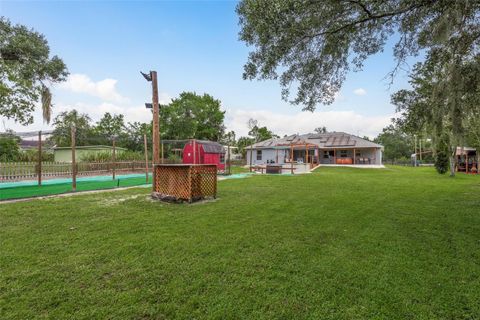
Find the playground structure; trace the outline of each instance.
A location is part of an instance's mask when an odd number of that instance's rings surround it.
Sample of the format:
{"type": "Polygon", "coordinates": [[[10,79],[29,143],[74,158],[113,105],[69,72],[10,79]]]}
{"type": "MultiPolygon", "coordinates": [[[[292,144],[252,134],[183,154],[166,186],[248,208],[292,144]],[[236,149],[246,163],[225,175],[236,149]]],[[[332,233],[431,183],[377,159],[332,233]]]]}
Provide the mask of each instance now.
{"type": "Polygon", "coordinates": [[[478,152],[476,149],[468,147],[456,147],[455,159],[456,163],[455,167],[457,172],[464,172],[468,174],[479,174],[479,163],[478,152]]]}

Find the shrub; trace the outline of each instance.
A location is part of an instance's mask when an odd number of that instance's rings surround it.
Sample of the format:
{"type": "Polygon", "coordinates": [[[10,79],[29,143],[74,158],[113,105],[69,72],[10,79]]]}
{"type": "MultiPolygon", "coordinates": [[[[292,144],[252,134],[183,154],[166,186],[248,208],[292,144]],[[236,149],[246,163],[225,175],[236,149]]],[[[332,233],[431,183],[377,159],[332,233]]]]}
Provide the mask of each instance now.
{"type": "MultiPolygon", "coordinates": [[[[80,158],[81,161],[88,162],[108,162],[112,161],[112,152],[96,152],[88,153],[80,158]]],[[[144,154],[140,152],[136,152],[128,150],[124,151],[116,152],[116,161],[139,161],[144,160],[144,154]]]]}

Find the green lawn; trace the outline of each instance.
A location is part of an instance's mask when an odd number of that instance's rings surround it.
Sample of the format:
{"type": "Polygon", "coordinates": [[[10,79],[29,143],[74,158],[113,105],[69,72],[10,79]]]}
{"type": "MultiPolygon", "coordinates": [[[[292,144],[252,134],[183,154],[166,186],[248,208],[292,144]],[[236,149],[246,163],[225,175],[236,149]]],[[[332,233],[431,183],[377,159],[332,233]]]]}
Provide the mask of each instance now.
{"type": "Polygon", "coordinates": [[[220,181],[217,201],[190,205],[176,205],[153,202],[148,199],[149,189],[142,188],[0,205],[0,319],[50,318],[55,319],[162,319],[166,318],[269,319],[480,319],[480,176],[458,175],[455,179],[438,175],[430,168],[407,168],[393,167],[383,170],[336,168],[323,168],[314,174],[290,176],[260,176],[220,181]]]}

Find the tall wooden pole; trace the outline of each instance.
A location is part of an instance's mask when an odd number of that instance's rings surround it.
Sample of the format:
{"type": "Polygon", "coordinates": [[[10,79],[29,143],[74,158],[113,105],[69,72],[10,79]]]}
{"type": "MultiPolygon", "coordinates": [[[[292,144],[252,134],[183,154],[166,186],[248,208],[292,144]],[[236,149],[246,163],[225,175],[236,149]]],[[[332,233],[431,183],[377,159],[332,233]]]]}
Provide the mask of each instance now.
{"type": "Polygon", "coordinates": [[[72,191],[76,192],[76,173],[77,175],[76,168],[76,158],[75,154],[76,142],[76,136],[75,138],[76,132],[75,127],[72,127],[71,130],[71,143],[72,163],[72,191]]]}
{"type": "Polygon", "coordinates": [[[159,109],[158,94],[157,71],[152,71],[150,72],[152,83],[152,96],[153,118],[153,135],[152,139],[153,149],[153,160],[154,164],[160,164],[160,157],[159,148],[160,144],[159,123],[159,109]]]}
{"type": "Polygon", "coordinates": [[[230,146],[227,146],[228,150],[227,149],[228,153],[228,161],[227,159],[228,163],[227,161],[228,169],[228,175],[232,174],[231,173],[231,168],[230,153],[230,146]]]}
{"type": "Polygon", "coordinates": [[[37,173],[38,177],[38,185],[41,186],[42,182],[42,138],[41,140],[42,133],[43,132],[39,131],[38,136],[38,169],[37,173]]]}
{"type": "Polygon", "coordinates": [[[115,138],[113,138],[112,141],[112,148],[113,146],[112,153],[112,180],[115,180],[116,172],[115,173],[116,163],[116,149],[115,138]]]}
{"type": "MultiPolygon", "coordinates": [[[[144,143],[145,161],[145,166],[146,182],[148,185],[148,174],[149,170],[148,165],[148,155],[147,140],[147,136],[148,135],[144,134],[144,143]]],[[[163,147],[163,144],[162,145],[163,147]]]]}

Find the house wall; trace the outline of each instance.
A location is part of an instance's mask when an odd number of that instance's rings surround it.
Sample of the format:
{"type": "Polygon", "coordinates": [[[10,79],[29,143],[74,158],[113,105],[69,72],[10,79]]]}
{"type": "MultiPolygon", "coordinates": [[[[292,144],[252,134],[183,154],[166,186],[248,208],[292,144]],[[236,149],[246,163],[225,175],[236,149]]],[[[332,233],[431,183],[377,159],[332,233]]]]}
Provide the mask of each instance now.
{"type": "MultiPolygon", "coordinates": [[[[381,165],[382,163],[382,152],[380,148],[361,148],[355,149],[356,156],[354,157],[354,149],[335,149],[335,158],[341,158],[341,150],[346,150],[347,152],[345,158],[349,158],[354,159],[358,162],[355,164],[360,164],[359,158],[368,158],[371,160],[370,164],[381,165]]],[[[320,149],[320,164],[335,164],[335,159],[332,155],[328,158],[324,158],[324,151],[334,151],[331,149],[320,149]]]]}
{"type": "Polygon", "coordinates": [[[262,158],[261,160],[257,160],[257,150],[255,149],[251,150],[247,149],[246,155],[247,165],[250,165],[250,159],[252,159],[252,165],[259,165],[266,164],[267,160],[272,161],[275,163],[277,163],[281,164],[285,163],[285,155],[288,154],[287,150],[283,149],[260,149],[262,152],[262,158]],[[253,151],[253,154],[251,158],[250,156],[250,152],[253,151]],[[278,152],[278,163],[277,160],[277,150],[278,152]]]}
{"type": "MultiPolygon", "coordinates": [[[[356,154],[360,153],[360,155],[355,157],[358,165],[358,158],[371,158],[371,163],[369,164],[382,165],[382,153],[381,148],[360,148],[355,150],[356,154]]],[[[267,160],[272,160],[276,163],[276,149],[262,149],[262,160],[257,160],[256,154],[256,149],[253,148],[252,165],[262,165],[267,163],[267,160]]],[[[334,157],[332,156],[329,158],[324,158],[324,151],[328,151],[333,149],[320,149],[319,152],[320,164],[334,164],[334,157]]],[[[283,164],[285,163],[285,156],[289,157],[289,150],[285,149],[278,149],[278,163],[283,164]]],[[[346,158],[354,158],[354,148],[350,149],[336,149],[336,157],[340,159],[340,150],[346,150],[347,152],[346,158]]],[[[294,154],[294,158],[295,162],[298,158],[305,158],[305,151],[295,150],[294,154]]],[[[250,165],[250,149],[248,149],[246,155],[247,159],[247,164],[250,165]]],[[[310,156],[314,156],[314,151],[310,149],[310,156]]]]}

